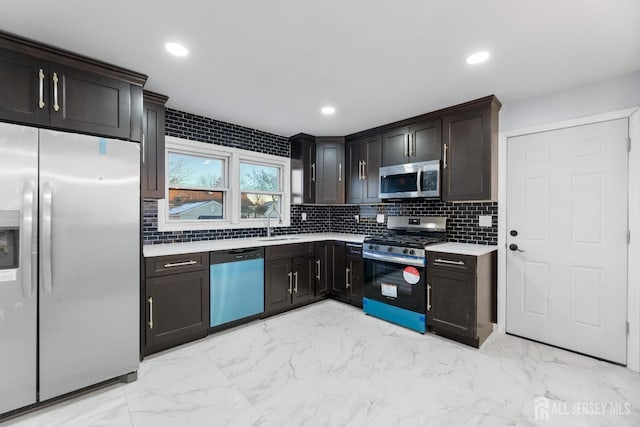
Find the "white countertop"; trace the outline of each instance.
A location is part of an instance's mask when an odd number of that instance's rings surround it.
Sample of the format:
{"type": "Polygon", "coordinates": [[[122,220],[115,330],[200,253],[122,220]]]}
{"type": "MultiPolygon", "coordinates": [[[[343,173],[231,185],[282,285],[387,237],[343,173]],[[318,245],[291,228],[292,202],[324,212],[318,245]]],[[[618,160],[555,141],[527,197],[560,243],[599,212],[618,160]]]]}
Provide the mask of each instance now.
{"type": "Polygon", "coordinates": [[[462,243],[449,242],[445,243],[440,243],[427,246],[427,251],[448,253],[464,255],[480,256],[497,250],[497,246],[493,245],[485,245],[462,243]]]}
{"type": "Polygon", "coordinates": [[[144,257],[152,257],[192,253],[255,247],[260,247],[276,245],[313,242],[330,240],[341,241],[356,243],[362,243],[364,239],[364,235],[336,233],[312,233],[310,234],[299,234],[279,236],[254,238],[242,238],[219,240],[210,240],[194,242],[147,245],[143,245],[143,253],[144,257]]]}

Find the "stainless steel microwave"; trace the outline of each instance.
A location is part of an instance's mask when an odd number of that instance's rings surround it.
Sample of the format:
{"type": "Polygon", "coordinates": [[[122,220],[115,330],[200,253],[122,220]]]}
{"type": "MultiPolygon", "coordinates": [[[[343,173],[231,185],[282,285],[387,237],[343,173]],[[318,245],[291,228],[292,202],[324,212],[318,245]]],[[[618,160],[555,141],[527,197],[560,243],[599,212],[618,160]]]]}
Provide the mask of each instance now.
{"type": "Polygon", "coordinates": [[[380,176],[380,185],[379,198],[384,199],[428,198],[440,198],[441,192],[440,163],[439,159],[433,161],[419,162],[400,165],[387,166],[379,168],[380,176]]]}

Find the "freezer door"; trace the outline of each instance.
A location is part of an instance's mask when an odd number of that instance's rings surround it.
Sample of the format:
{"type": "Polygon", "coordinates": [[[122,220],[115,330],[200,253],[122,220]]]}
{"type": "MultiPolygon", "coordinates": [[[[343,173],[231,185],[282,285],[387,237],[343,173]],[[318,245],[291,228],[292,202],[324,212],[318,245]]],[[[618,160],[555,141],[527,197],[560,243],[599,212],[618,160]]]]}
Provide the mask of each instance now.
{"type": "Polygon", "coordinates": [[[37,171],[38,129],[4,123],[0,123],[0,414],[31,404],[36,402],[37,332],[37,171]]]}
{"type": "Polygon", "coordinates": [[[44,400],[137,370],[139,355],[139,217],[139,175],[140,153],[139,144],[96,137],[45,130],[40,130],[40,137],[40,354],[40,400],[44,400]]]}

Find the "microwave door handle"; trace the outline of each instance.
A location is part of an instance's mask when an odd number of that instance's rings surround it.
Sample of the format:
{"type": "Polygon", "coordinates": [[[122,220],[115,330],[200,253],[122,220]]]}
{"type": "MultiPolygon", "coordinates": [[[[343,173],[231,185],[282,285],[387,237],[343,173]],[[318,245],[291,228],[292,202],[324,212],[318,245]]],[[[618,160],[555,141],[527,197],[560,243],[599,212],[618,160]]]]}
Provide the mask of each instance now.
{"type": "Polygon", "coordinates": [[[418,170],[417,173],[417,191],[419,196],[421,197],[423,196],[422,181],[422,176],[423,172],[422,170],[418,170]]]}

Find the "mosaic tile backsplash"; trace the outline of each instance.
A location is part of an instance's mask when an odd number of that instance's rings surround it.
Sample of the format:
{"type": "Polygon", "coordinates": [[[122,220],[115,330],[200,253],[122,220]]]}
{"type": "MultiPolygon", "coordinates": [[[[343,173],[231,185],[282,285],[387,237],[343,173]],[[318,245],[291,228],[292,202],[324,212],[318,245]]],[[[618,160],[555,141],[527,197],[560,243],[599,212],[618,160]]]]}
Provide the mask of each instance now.
{"type": "MultiPolygon", "coordinates": [[[[332,206],[292,205],[291,210],[291,226],[272,229],[274,235],[327,232],[352,233],[369,235],[383,233],[386,228],[386,217],[393,215],[424,216],[448,216],[447,239],[452,242],[471,243],[497,245],[497,222],[498,208],[496,202],[460,203],[450,203],[430,200],[418,201],[410,201],[398,202],[370,205],[342,205],[332,206]],[[478,227],[478,215],[492,215],[492,227],[478,227]],[[376,214],[384,214],[385,221],[382,225],[376,222],[376,214]],[[306,213],[307,221],[301,221],[302,213],[306,213]],[[359,222],[354,218],[359,214],[359,222]]],[[[172,136],[208,143],[245,149],[285,157],[289,157],[289,147],[288,138],[172,109],[166,109],[166,134],[172,136]]],[[[158,203],[154,200],[145,200],[143,208],[143,228],[144,244],[156,244],[267,236],[265,227],[247,229],[201,230],[174,232],[158,232],[158,203]]]]}

